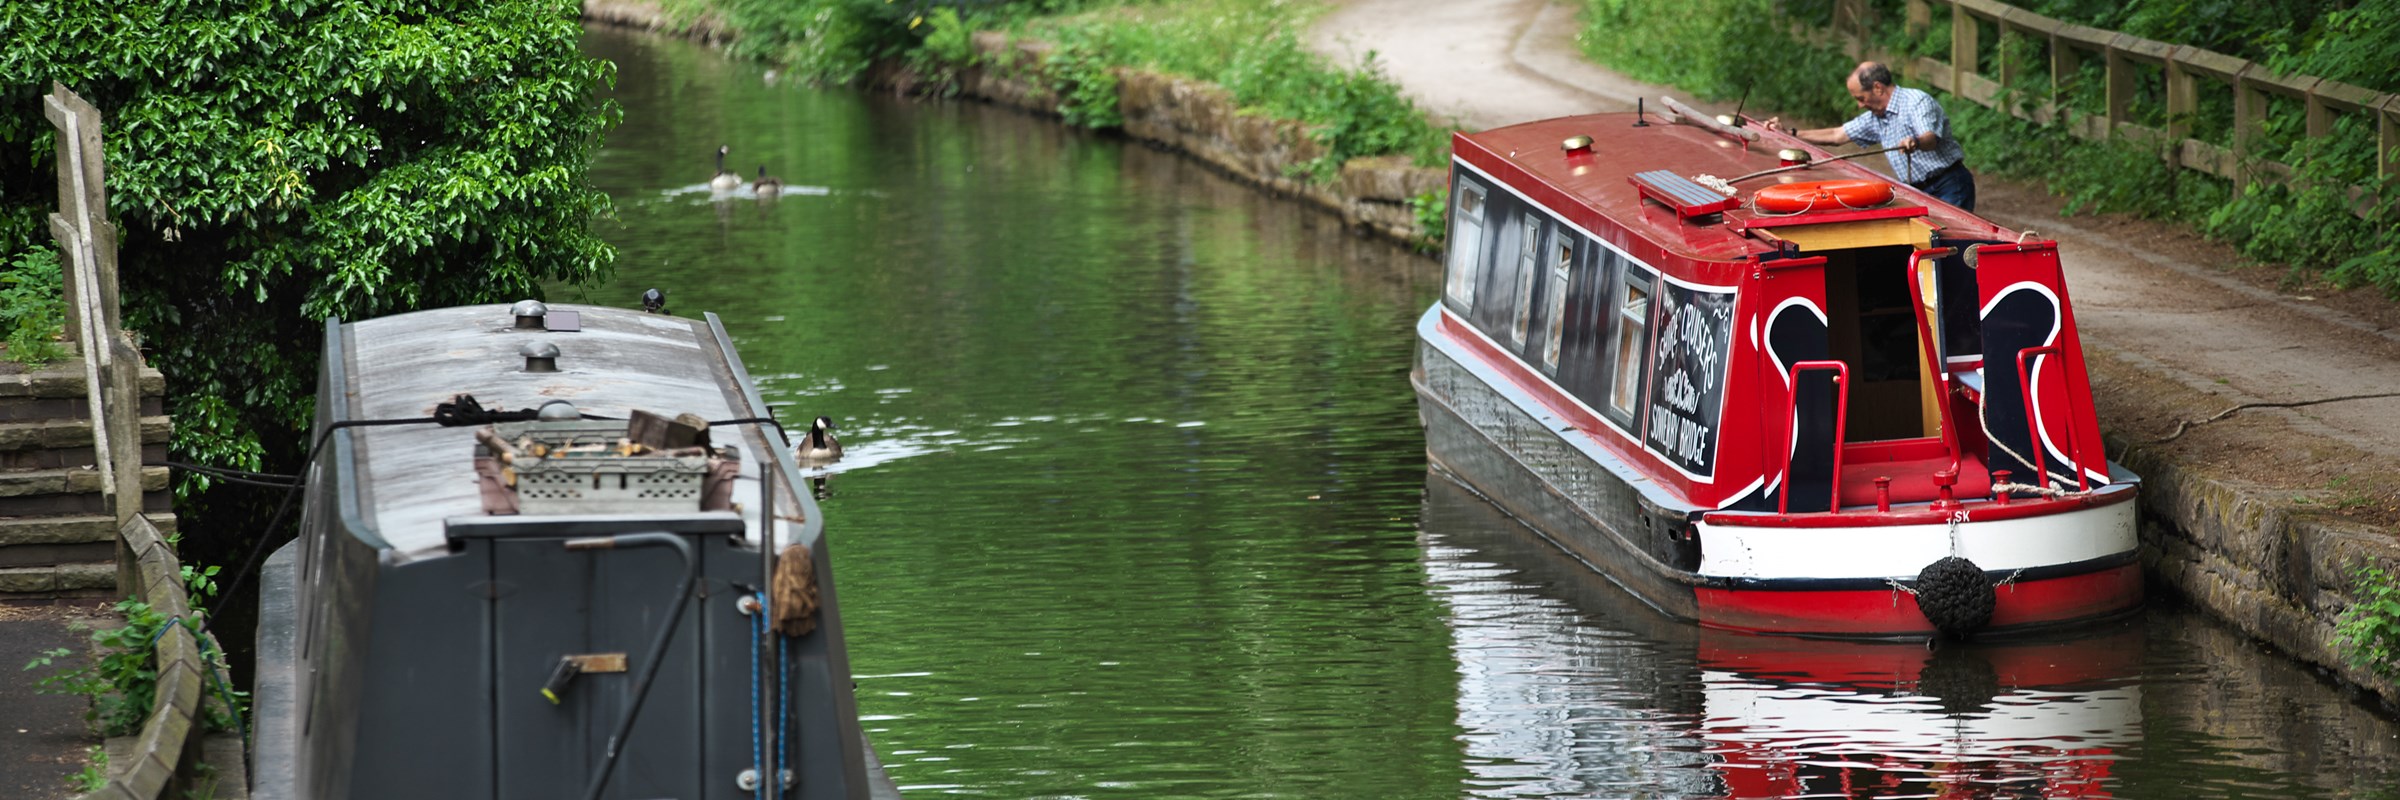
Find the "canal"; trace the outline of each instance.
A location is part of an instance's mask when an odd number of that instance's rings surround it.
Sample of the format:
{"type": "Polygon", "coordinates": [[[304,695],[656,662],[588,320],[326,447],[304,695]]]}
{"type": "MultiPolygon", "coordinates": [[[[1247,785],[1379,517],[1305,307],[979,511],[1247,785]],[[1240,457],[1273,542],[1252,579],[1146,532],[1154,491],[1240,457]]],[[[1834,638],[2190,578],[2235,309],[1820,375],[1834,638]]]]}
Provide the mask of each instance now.
{"type": "Polygon", "coordinates": [[[631,307],[645,288],[666,290],[672,313],[719,313],[785,421],[832,416],[849,454],[822,488],[862,714],[877,749],[907,795],[1015,798],[1907,797],[2258,798],[2400,796],[2400,727],[2307,670],[2164,600],[2123,623],[2044,643],[1956,646],[1847,644],[1712,634],[1666,620],[1579,568],[1475,497],[1429,476],[1408,379],[1414,321],[1437,291],[1435,261],[1345,232],[1338,220],[1232,183],[1181,157],[994,107],[807,88],[683,42],[594,28],[586,51],[616,62],[624,123],[609,134],[592,174],[617,205],[601,232],[623,252],[613,284],[565,299],[631,307]],[[775,200],[706,190],[720,144],[745,177],[763,167],[788,185],[775,200]]]}

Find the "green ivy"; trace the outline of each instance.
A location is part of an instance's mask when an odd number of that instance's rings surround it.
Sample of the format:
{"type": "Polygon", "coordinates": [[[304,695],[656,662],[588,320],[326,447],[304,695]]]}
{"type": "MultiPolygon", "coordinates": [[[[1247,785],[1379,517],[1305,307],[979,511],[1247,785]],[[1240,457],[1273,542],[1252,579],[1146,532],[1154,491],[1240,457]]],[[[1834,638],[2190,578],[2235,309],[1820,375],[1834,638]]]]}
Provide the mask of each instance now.
{"type": "Polygon", "coordinates": [[[2337,618],[2336,639],[2353,665],[2389,680],[2400,680],[2400,583],[2394,582],[2395,575],[2375,562],[2359,566],[2355,574],[2359,588],[2357,600],[2337,618]]]}
{"type": "Polygon", "coordinates": [[[1424,237],[1421,246],[1427,249],[1438,251],[1446,238],[1446,226],[1449,213],[1449,194],[1447,187],[1420,193],[1409,201],[1418,228],[1424,237]]]}

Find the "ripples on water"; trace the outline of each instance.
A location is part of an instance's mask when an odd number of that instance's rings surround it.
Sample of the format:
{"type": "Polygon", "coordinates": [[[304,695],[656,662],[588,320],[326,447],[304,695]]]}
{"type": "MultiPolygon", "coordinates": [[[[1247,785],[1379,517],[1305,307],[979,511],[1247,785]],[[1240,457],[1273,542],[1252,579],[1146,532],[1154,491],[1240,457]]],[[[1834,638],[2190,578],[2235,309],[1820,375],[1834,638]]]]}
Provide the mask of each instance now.
{"type": "Polygon", "coordinates": [[[665,287],[677,314],[720,313],[766,397],[788,422],[833,415],[848,456],[821,473],[860,710],[886,763],[910,796],[1200,798],[1715,797],[2327,797],[2382,790],[2397,750],[2392,725],[2272,655],[2172,607],[2068,641],[2031,647],[1856,645],[1715,634],[1661,619],[1462,490],[1428,476],[1407,376],[1415,319],[1435,292],[1434,262],[1351,236],[1336,221],[1222,180],[1185,160],[990,107],[767,86],[760,72],[682,43],[597,31],[587,47],[618,62],[626,123],[610,134],[593,173],[619,210],[602,232],[624,252],[618,282],[586,299],[625,306],[647,286],[665,287]],[[732,169],[763,163],[800,189],[770,202],[700,186],[721,143],[733,146],[732,169]]]}

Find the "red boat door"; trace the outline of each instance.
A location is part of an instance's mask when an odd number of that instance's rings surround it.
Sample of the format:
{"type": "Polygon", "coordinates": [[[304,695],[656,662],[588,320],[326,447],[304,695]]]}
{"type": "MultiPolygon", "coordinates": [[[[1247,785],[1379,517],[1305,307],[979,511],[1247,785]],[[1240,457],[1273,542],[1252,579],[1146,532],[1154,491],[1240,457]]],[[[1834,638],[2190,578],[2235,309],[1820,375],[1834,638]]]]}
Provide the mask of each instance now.
{"type": "Polygon", "coordinates": [[[1975,247],[1983,357],[1982,423],[1992,439],[1987,464],[1991,470],[2009,470],[2013,482],[2072,491],[2108,483],[2108,465],[2101,442],[2080,344],[2054,241],[1975,247]]]}
{"type": "Polygon", "coordinates": [[[1762,259],[1745,294],[1745,328],[1756,352],[1755,409],[1763,487],[1728,507],[1756,511],[1820,512],[1830,509],[1835,482],[1836,436],[1839,396],[1832,371],[1795,369],[1796,365],[1829,359],[1824,257],[1774,260],[1762,259]]]}

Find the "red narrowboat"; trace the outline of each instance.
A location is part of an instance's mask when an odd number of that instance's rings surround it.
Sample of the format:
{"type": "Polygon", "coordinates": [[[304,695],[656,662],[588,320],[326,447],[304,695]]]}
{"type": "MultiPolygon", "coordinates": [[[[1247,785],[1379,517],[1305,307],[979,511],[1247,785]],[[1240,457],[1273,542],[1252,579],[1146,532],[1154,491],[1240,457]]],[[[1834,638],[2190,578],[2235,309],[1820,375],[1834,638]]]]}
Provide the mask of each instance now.
{"type": "Polygon", "coordinates": [[[1891,637],[2026,631],[2116,615],[2141,603],[2134,475],[2105,457],[2057,244],[2004,228],[1793,138],[1705,119],[1636,113],[1564,117],[1454,136],[1445,276],[1439,301],[1421,317],[1414,381],[1434,468],[1511,512],[1562,549],[1667,614],[1716,628],[1822,636],[1891,637]]]}

